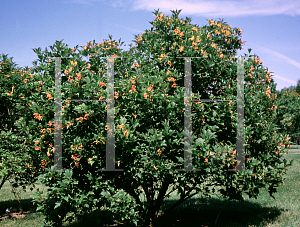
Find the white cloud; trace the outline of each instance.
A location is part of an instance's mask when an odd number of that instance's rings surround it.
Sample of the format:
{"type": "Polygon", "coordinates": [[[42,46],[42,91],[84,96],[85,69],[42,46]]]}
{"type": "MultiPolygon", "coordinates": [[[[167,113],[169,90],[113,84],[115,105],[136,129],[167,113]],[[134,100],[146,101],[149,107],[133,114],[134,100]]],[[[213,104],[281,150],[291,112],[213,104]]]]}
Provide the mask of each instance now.
{"type": "Polygon", "coordinates": [[[92,5],[94,3],[104,3],[112,6],[116,8],[130,8],[130,10],[146,10],[152,12],[155,8],[166,14],[170,14],[170,10],[182,9],[181,14],[201,16],[220,17],[232,17],[258,15],[262,16],[265,15],[286,15],[295,16],[300,15],[300,0],[226,0],[225,1],[219,0],[64,0],[69,2],[92,5]]]}
{"type": "Polygon", "coordinates": [[[298,68],[300,68],[300,63],[280,53],[264,47],[257,47],[259,48],[264,52],[271,54],[274,56],[278,57],[281,60],[283,60],[289,64],[290,64],[298,68]]]}
{"type": "Polygon", "coordinates": [[[112,23],[108,23],[114,26],[125,28],[125,29],[133,31],[138,33],[142,33],[145,31],[140,30],[125,26],[118,24],[112,23]]]}
{"type": "MultiPolygon", "coordinates": [[[[269,54],[273,56],[277,57],[281,64],[283,63],[284,64],[286,63],[294,66],[298,68],[300,68],[300,63],[288,57],[287,56],[280,53],[264,47],[254,44],[255,47],[261,51],[269,54]]],[[[273,73],[271,74],[275,76],[274,77],[282,81],[283,81],[293,84],[291,85],[296,85],[297,83],[296,81],[277,75],[273,73]]]]}
{"type": "Polygon", "coordinates": [[[258,0],[239,0],[241,1],[233,0],[229,1],[213,0],[211,1],[203,0],[140,0],[136,0],[133,4],[133,10],[145,10],[152,11],[159,8],[160,12],[162,12],[170,14],[170,10],[182,9],[181,14],[203,16],[209,16],[214,17],[218,16],[235,17],[239,16],[262,15],[289,15],[291,16],[300,15],[300,1],[296,0],[264,0],[266,1],[258,0]]]}
{"type": "Polygon", "coordinates": [[[96,0],[66,0],[63,2],[67,3],[71,3],[69,2],[74,3],[76,3],[88,5],[92,5],[90,4],[96,0]]]}
{"type": "Polygon", "coordinates": [[[133,0],[64,0],[72,3],[77,3],[89,5],[93,5],[93,3],[105,3],[107,5],[112,5],[110,6],[121,8],[119,7],[124,7],[129,4],[133,4],[132,3],[133,0]]]}
{"type": "Polygon", "coordinates": [[[286,82],[288,82],[296,85],[298,83],[296,81],[285,78],[277,75],[274,75],[273,73],[271,74],[275,76],[274,77],[286,82]]]}

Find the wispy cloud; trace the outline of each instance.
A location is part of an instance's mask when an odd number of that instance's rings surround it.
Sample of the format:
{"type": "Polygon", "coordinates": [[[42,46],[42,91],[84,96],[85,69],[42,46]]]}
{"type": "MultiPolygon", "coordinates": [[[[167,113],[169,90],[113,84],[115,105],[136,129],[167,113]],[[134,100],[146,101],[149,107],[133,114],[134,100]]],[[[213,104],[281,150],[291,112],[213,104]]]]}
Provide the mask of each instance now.
{"type": "Polygon", "coordinates": [[[221,16],[232,17],[249,16],[253,15],[257,16],[274,15],[283,15],[296,16],[300,15],[300,0],[226,0],[225,1],[219,0],[149,0],[81,0],[63,0],[66,2],[85,4],[91,5],[94,3],[104,3],[112,6],[116,8],[125,8],[132,10],[143,10],[152,11],[159,8],[161,12],[170,14],[170,10],[182,9],[181,14],[201,16],[219,17],[221,16]]]}
{"type": "Polygon", "coordinates": [[[108,22],[106,22],[112,26],[124,28],[131,31],[138,33],[143,33],[144,31],[132,28],[133,27],[129,27],[114,23],[108,22]]]}
{"type": "Polygon", "coordinates": [[[88,5],[92,5],[92,2],[95,2],[95,0],[64,0],[64,3],[75,3],[88,5]]]}
{"type": "Polygon", "coordinates": [[[298,68],[300,68],[300,62],[298,62],[288,57],[287,56],[280,53],[264,47],[257,47],[260,49],[264,52],[267,53],[272,54],[272,55],[277,57],[281,60],[283,60],[287,63],[297,67],[298,68]]]}
{"type": "Polygon", "coordinates": [[[129,4],[132,4],[133,0],[64,0],[65,2],[72,3],[76,3],[88,5],[93,5],[93,3],[104,3],[111,6],[118,8],[120,7],[124,7],[129,4]]]}
{"type": "Polygon", "coordinates": [[[210,16],[214,17],[218,16],[235,17],[240,16],[263,15],[289,15],[291,16],[300,15],[300,1],[296,0],[292,0],[288,1],[284,0],[239,0],[241,1],[234,0],[228,1],[214,0],[210,1],[204,0],[141,0],[136,0],[133,4],[133,9],[138,10],[145,10],[152,11],[159,8],[161,12],[170,13],[170,10],[182,9],[182,14],[194,15],[203,16],[210,16]]]}
{"type": "Polygon", "coordinates": [[[291,83],[296,85],[298,83],[296,81],[292,80],[279,76],[275,74],[273,74],[275,78],[277,78],[283,81],[291,83]]]}

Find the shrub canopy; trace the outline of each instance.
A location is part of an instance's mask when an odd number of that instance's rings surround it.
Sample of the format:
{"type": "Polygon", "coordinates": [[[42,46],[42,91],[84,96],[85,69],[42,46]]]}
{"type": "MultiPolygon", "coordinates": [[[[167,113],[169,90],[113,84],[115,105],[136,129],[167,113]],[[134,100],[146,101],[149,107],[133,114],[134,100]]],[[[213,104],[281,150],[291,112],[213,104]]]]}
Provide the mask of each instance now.
{"type": "Polygon", "coordinates": [[[274,122],[275,85],[270,72],[262,66],[261,60],[255,55],[244,55],[245,88],[245,168],[254,171],[227,171],[236,168],[236,102],[213,102],[209,103],[197,101],[192,103],[192,167],[202,171],[175,171],[184,168],[184,59],[179,57],[189,56],[199,58],[192,58],[192,100],[209,99],[235,100],[237,92],[237,66],[236,51],[242,47],[241,30],[228,26],[226,22],[220,21],[208,20],[208,25],[202,27],[192,24],[190,18],[182,19],[178,17],[180,11],[172,11],[171,18],[155,11],[156,18],[151,24],[152,28],[135,37],[136,46],[130,46],[130,51],[123,51],[120,47],[123,43],[110,39],[98,44],[93,41],[80,48],[70,48],[59,40],[49,50],[33,49],[38,56],[31,73],[35,75],[30,79],[27,74],[23,75],[29,80],[20,84],[29,90],[23,93],[30,108],[24,114],[19,124],[28,135],[39,157],[43,157],[43,167],[47,169],[53,165],[54,117],[54,109],[55,65],[53,57],[63,57],[61,67],[63,73],[61,90],[63,99],[88,99],[107,100],[107,56],[120,57],[114,59],[115,83],[114,87],[115,109],[114,116],[115,132],[115,157],[116,167],[125,170],[112,172],[98,171],[106,168],[107,102],[85,102],[67,101],[62,103],[62,126],[63,168],[68,171],[57,171],[49,168],[41,178],[41,182],[51,188],[45,199],[36,199],[39,208],[46,216],[46,221],[59,225],[63,222],[104,207],[114,213],[115,220],[127,219],[132,222],[148,224],[156,219],[169,189],[178,190],[181,199],[172,207],[199,193],[209,196],[219,190],[225,198],[243,200],[242,193],[256,198],[259,193],[259,188],[266,187],[272,196],[279,184],[283,183],[283,175],[286,171],[287,163],[281,158],[284,147],[288,142],[287,136],[278,133],[277,127],[274,122]]]}

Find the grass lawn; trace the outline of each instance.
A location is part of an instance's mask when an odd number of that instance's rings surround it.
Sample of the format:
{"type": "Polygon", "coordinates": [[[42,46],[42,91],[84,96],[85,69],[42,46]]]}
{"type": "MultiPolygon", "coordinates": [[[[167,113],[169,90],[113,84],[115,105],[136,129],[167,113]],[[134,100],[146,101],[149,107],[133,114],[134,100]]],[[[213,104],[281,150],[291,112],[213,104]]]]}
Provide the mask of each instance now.
{"type": "MultiPolygon", "coordinates": [[[[300,170],[300,146],[296,148],[292,146],[285,158],[289,161],[293,159],[295,160],[292,167],[288,171],[284,181],[285,183],[278,188],[278,192],[274,194],[275,200],[270,197],[266,189],[262,189],[257,200],[245,197],[245,202],[226,202],[219,198],[217,194],[211,200],[205,199],[201,200],[199,195],[195,196],[184,203],[174,210],[166,220],[159,220],[155,226],[210,226],[214,226],[217,216],[218,218],[216,226],[238,227],[259,226],[286,227],[300,226],[300,170]]],[[[13,220],[8,218],[2,218],[0,222],[0,226],[10,227],[23,226],[29,227],[34,226],[41,226],[43,219],[42,215],[34,212],[34,208],[30,198],[33,193],[28,188],[27,192],[20,193],[20,200],[23,210],[23,214],[13,220]]],[[[18,210],[18,201],[12,192],[9,183],[6,183],[0,191],[0,215],[5,214],[5,208],[12,207],[18,210]]],[[[90,225],[88,219],[86,222],[69,225],[70,227],[85,226],[97,226],[92,223],[96,219],[92,216],[90,225]]],[[[169,206],[176,201],[177,196],[174,192],[172,197],[164,202],[162,209],[169,206]]],[[[123,224],[115,225],[111,224],[105,226],[127,226],[123,224]]]]}

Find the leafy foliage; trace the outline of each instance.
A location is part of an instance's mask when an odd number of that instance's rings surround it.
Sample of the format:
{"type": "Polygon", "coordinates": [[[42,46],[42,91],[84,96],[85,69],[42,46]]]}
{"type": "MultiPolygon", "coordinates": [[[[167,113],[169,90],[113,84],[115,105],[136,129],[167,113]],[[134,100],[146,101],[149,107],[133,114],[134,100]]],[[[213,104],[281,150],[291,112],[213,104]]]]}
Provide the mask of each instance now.
{"type": "Polygon", "coordinates": [[[184,59],[176,57],[183,56],[200,57],[192,59],[193,101],[205,98],[231,100],[236,98],[237,88],[237,69],[235,56],[237,49],[241,48],[243,43],[240,39],[241,30],[230,26],[222,21],[208,20],[209,25],[201,27],[190,23],[190,18],[182,19],[178,18],[180,11],[172,11],[172,16],[168,17],[155,10],[156,19],[151,23],[153,27],[135,38],[136,46],[125,52],[120,47],[123,43],[110,39],[98,44],[89,41],[81,50],[77,46],[71,49],[59,40],[49,50],[33,49],[38,56],[30,73],[35,75],[24,84],[26,101],[30,107],[19,122],[20,127],[34,147],[37,157],[44,159],[43,168],[49,169],[40,177],[40,181],[51,189],[43,200],[40,192],[35,199],[39,210],[45,214],[47,225],[61,226],[63,222],[82,218],[93,210],[104,209],[114,212],[114,220],[129,220],[133,223],[148,225],[156,219],[163,201],[167,196],[168,188],[172,191],[178,190],[180,198],[171,209],[198,193],[209,196],[216,191],[216,186],[221,186],[220,192],[228,199],[243,200],[242,193],[256,198],[259,193],[259,188],[267,187],[271,197],[283,180],[283,175],[291,163],[282,160],[282,154],[288,141],[287,135],[278,133],[278,128],[273,122],[275,115],[274,106],[276,97],[274,80],[270,74],[256,55],[245,55],[244,65],[245,75],[245,133],[246,161],[245,168],[254,171],[227,171],[236,168],[236,138],[236,102],[221,102],[207,103],[195,101],[192,105],[193,168],[201,171],[175,171],[184,167],[184,59]],[[114,59],[115,85],[115,127],[116,167],[125,170],[112,172],[98,171],[105,168],[107,121],[107,106],[105,102],[84,102],[67,101],[62,104],[63,168],[68,171],[56,171],[52,168],[54,156],[53,146],[54,136],[54,76],[55,68],[53,56],[63,56],[61,69],[65,76],[62,77],[62,99],[88,99],[107,100],[107,63],[106,56],[123,57],[114,59]]]}
{"type": "MultiPolygon", "coordinates": [[[[277,112],[275,123],[280,126],[280,132],[284,132],[288,133],[291,138],[292,141],[298,144],[299,144],[300,138],[300,133],[299,135],[300,127],[300,94],[295,87],[291,86],[290,88],[283,89],[279,92],[278,93],[278,98],[276,103],[276,107],[278,107],[277,112]]],[[[300,81],[298,81],[298,84],[296,88],[300,86],[300,81]]]]}
{"type": "Polygon", "coordinates": [[[19,85],[25,82],[24,74],[28,73],[28,68],[23,69],[17,66],[8,55],[1,54],[0,59],[0,116],[1,114],[0,127],[1,131],[0,136],[0,189],[8,179],[14,187],[22,186],[24,188],[28,185],[34,183],[37,179],[38,172],[36,171],[36,167],[40,168],[40,163],[36,157],[36,153],[30,146],[29,140],[25,140],[30,135],[25,135],[26,133],[20,131],[20,129],[17,125],[17,121],[19,121],[24,113],[30,108],[25,105],[23,93],[26,92],[26,87],[19,85]]]}

